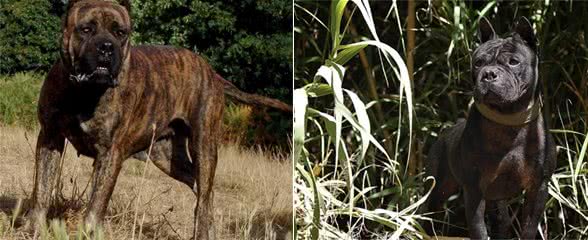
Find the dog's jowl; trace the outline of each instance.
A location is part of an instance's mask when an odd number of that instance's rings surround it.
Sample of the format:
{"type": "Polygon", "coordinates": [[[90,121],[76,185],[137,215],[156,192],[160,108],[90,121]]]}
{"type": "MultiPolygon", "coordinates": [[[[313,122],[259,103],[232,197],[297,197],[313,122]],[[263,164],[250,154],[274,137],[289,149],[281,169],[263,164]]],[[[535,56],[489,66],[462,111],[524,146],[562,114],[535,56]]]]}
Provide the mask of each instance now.
{"type": "Polygon", "coordinates": [[[120,4],[114,1],[84,0],[78,1],[70,0],[67,13],[63,20],[61,57],[50,70],[41,90],[38,115],[41,127],[37,142],[35,178],[33,194],[33,208],[28,215],[27,226],[37,228],[46,223],[46,216],[58,178],[59,162],[66,138],[79,153],[94,158],[94,172],[91,182],[92,187],[84,221],[91,227],[101,224],[124,160],[134,155],[140,157],[155,139],[150,157],[155,165],[168,175],[188,185],[196,195],[194,233],[195,239],[208,239],[214,236],[213,207],[213,185],[217,160],[217,148],[225,93],[240,99],[249,96],[232,86],[226,91],[228,83],[220,78],[203,58],[187,50],[163,46],[131,46],[129,39],[132,28],[129,1],[124,1],[120,4]]]}
{"type": "Polygon", "coordinates": [[[472,54],[472,79],[474,87],[474,103],[469,111],[468,118],[459,120],[454,126],[444,131],[429,152],[427,163],[427,172],[436,178],[437,182],[431,194],[428,206],[429,211],[441,211],[445,200],[463,187],[466,217],[470,237],[474,239],[501,238],[512,237],[512,226],[507,206],[508,200],[519,195],[524,191],[525,195],[522,211],[520,238],[531,239],[535,238],[548,193],[547,185],[555,166],[555,146],[542,115],[536,39],[531,26],[527,19],[521,18],[514,26],[512,33],[504,39],[497,36],[488,20],[484,18],[479,23],[481,44],[472,54]],[[486,212],[489,216],[489,229],[484,221],[486,212]]]}

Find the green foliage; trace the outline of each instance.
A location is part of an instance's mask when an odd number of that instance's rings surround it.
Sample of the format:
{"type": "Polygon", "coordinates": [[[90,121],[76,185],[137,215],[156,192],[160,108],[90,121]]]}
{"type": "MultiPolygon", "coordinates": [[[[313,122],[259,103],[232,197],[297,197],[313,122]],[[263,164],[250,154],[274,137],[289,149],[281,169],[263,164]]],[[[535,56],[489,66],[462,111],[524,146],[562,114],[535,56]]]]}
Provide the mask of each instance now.
{"type": "MultiPolygon", "coordinates": [[[[588,230],[587,168],[588,124],[585,120],[588,112],[588,79],[586,73],[588,66],[588,24],[580,19],[588,14],[588,4],[584,2],[564,1],[453,1],[416,1],[416,34],[414,54],[414,71],[412,83],[415,116],[411,140],[405,133],[410,129],[405,114],[399,111],[401,85],[389,83],[383,73],[394,69],[381,62],[381,56],[377,48],[364,48],[362,58],[355,55],[348,57],[342,88],[351,90],[361,98],[375,100],[366,104],[373,137],[380,140],[395,163],[389,164],[385,156],[372,148],[361,163],[361,132],[344,123],[340,137],[348,147],[352,166],[365,166],[346,173],[346,161],[334,162],[336,152],[332,145],[332,130],[322,126],[328,123],[314,114],[298,117],[312,120],[303,124],[297,120],[294,134],[295,154],[309,159],[304,171],[297,169],[301,177],[297,181],[297,194],[305,194],[298,205],[317,210],[298,215],[299,233],[317,227],[316,233],[327,230],[321,237],[332,237],[332,233],[357,233],[356,238],[387,238],[404,227],[409,230],[406,234],[418,234],[419,226],[414,221],[427,215],[387,215],[392,219],[405,222],[400,226],[385,224],[366,211],[354,211],[358,209],[382,209],[404,212],[426,197],[428,190],[423,183],[423,164],[430,146],[443,128],[466,116],[473,86],[470,69],[470,53],[477,45],[477,21],[483,16],[488,17],[499,34],[507,33],[518,16],[525,16],[532,22],[537,32],[541,53],[540,74],[545,105],[544,109],[558,147],[558,167],[549,184],[549,197],[541,225],[549,239],[584,239],[588,230]],[[348,217],[336,216],[342,212],[331,210],[338,204],[347,202],[354,197],[361,200],[354,203],[353,222],[348,217]],[[354,195],[348,186],[349,173],[353,176],[355,188],[364,190],[354,195]],[[314,191],[318,191],[320,198],[307,197],[314,191]],[[297,136],[296,128],[306,130],[297,136]],[[304,149],[295,148],[303,142],[304,149]],[[416,164],[411,170],[411,162],[416,164]]],[[[332,36],[333,22],[329,11],[331,2],[315,1],[296,1],[295,6],[295,86],[305,90],[309,106],[329,115],[336,111],[336,102],[329,87],[314,84],[316,71],[332,58],[333,46],[340,42],[351,42],[371,38],[370,28],[359,16],[359,9],[348,8],[350,15],[341,21],[340,28],[346,30],[339,39],[332,36]]],[[[382,41],[402,53],[406,52],[407,1],[388,2],[371,1],[375,25],[382,41]]],[[[463,200],[459,194],[447,203],[449,221],[457,226],[450,235],[467,235],[463,214],[463,200]]],[[[521,212],[519,197],[509,206],[512,212],[521,212]]],[[[299,99],[305,95],[297,91],[294,98],[299,99]]],[[[347,101],[346,107],[352,110],[352,102],[347,101]]]]}
{"type": "Polygon", "coordinates": [[[60,21],[58,17],[50,13],[51,5],[47,0],[21,0],[17,1],[7,0],[0,0],[0,73],[15,72],[38,67],[45,69],[53,63],[58,55],[58,51],[59,47],[58,38],[60,34],[60,21]]]}
{"type": "Polygon", "coordinates": [[[377,238],[376,234],[361,231],[371,225],[380,225],[392,230],[387,238],[396,239],[401,236],[409,238],[418,238],[421,234],[412,226],[416,225],[416,211],[423,200],[404,205],[396,209],[368,204],[375,199],[387,195],[386,190],[378,186],[382,182],[392,184],[394,179],[399,179],[399,152],[392,149],[385,149],[382,138],[374,136],[375,128],[368,113],[377,101],[364,102],[366,98],[358,96],[354,87],[345,87],[344,82],[363,82],[366,78],[355,78],[346,72],[354,67],[346,65],[364,50],[371,49],[381,56],[381,65],[387,69],[383,72],[399,89],[397,101],[393,104],[397,109],[408,108],[408,114],[397,117],[407,125],[406,130],[399,126],[395,130],[398,137],[411,139],[410,133],[412,125],[412,94],[411,85],[406,66],[397,51],[379,40],[369,3],[360,1],[353,1],[353,5],[343,1],[332,1],[327,11],[325,3],[297,5],[297,31],[303,42],[309,42],[319,51],[311,53],[307,62],[304,55],[300,55],[302,64],[296,66],[298,71],[315,75],[296,79],[294,95],[294,156],[296,163],[295,209],[298,214],[296,233],[299,239],[342,239],[377,238]],[[357,10],[359,16],[353,16],[350,21],[366,23],[368,36],[359,41],[350,39],[345,21],[350,20],[343,17],[348,5],[357,10]],[[306,38],[304,28],[313,27],[312,21],[321,21],[329,18],[328,27],[323,23],[324,45],[317,44],[313,38],[306,38]],[[324,54],[317,58],[316,53],[324,54]]]}
{"type": "Polygon", "coordinates": [[[13,124],[23,126],[30,129],[37,126],[37,103],[42,81],[45,78],[43,74],[32,72],[21,73],[23,72],[8,76],[0,76],[0,123],[12,125],[13,124]]]}
{"type": "Polygon", "coordinates": [[[194,50],[205,56],[219,73],[242,89],[250,92],[254,92],[278,98],[287,102],[291,102],[292,57],[291,26],[291,2],[286,0],[272,1],[225,1],[203,0],[197,1],[175,0],[149,0],[137,2],[133,5],[134,27],[135,33],[132,40],[137,43],[148,43],[169,44],[194,50]]]}

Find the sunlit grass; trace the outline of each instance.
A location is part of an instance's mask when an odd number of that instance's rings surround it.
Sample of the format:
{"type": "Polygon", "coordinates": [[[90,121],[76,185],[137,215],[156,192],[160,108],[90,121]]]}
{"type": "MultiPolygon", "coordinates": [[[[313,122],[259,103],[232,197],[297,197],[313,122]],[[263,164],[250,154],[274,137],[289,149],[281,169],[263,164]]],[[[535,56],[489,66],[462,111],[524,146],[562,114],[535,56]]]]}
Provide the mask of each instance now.
{"type": "MultiPolygon", "coordinates": [[[[220,239],[285,239],[291,235],[292,223],[292,185],[291,158],[289,154],[268,152],[257,148],[243,148],[231,142],[219,147],[219,159],[213,188],[215,192],[214,211],[216,236],[220,239]]],[[[191,189],[166,175],[151,164],[129,158],[124,164],[108,208],[100,239],[190,239],[193,229],[195,196],[191,189]]],[[[37,133],[13,127],[0,127],[0,195],[0,239],[32,239],[32,234],[22,228],[24,214],[30,209],[30,193],[32,189],[35,137],[37,133]]],[[[92,159],[77,156],[75,149],[69,145],[65,155],[62,176],[62,187],[56,190],[56,200],[48,214],[50,221],[42,232],[49,239],[64,239],[65,234],[71,239],[79,239],[78,235],[97,237],[81,227],[85,208],[88,204],[89,180],[92,173],[92,159]]]]}

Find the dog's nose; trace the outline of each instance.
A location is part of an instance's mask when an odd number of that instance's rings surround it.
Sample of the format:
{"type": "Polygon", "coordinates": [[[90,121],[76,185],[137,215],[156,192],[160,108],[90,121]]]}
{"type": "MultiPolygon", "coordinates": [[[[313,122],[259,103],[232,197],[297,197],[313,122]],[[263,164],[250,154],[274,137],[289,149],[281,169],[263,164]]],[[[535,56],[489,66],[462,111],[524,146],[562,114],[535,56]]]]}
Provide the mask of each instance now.
{"type": "Polygon", "coordinates": [[[495,71],[491,70],[485,70],[485,72],[483,74],[482,80],[484,81],[491,82],[496,80],[498,76],[495,71]]]}
{"type": "Polygon", "coordinates": [[[97,47],[97,49],[101,54],[110,55],[111,55],[114,49],[113,44],[110,42],[105,42],[101,44],[97,47]]]}

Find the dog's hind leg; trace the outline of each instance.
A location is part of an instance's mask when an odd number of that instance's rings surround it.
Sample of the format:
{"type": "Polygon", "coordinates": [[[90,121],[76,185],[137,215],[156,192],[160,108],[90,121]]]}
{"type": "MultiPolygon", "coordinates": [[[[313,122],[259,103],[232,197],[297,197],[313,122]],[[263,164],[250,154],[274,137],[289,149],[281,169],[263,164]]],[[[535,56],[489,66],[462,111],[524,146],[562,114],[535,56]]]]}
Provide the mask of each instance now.
{"type": "MultiPolygon", "coordinates": [[[[193,162],[196,175],[196,183],[194,187],[194,191],[197,196],[197,203],[194,212],[195,216],[194,227],[194,239],[214,239],[215,232],[214,223],[214,207],[213,209],[214,195],[213,186],[218,157],[217,151],[221,128],[224,103],[224,97],[221,89],[212,89],[204,93],[199,97],[201,104],[195,108],[192,113],[190,123],[193,131],[190,137],[189,146],[189,153],[193,162]]],[[[212,88],[217,86],[211,85],[212,88]]]]}

